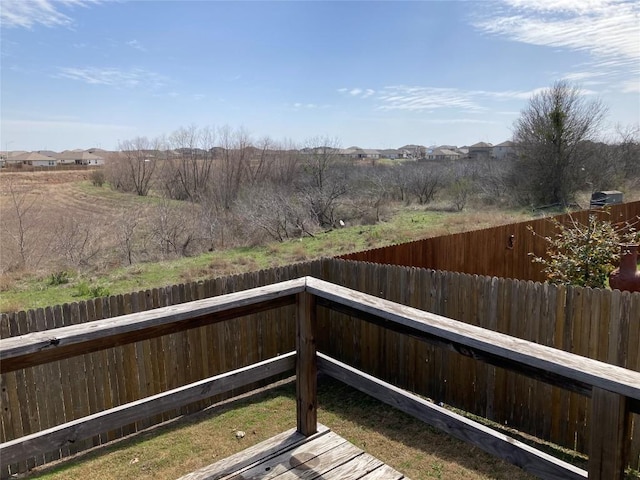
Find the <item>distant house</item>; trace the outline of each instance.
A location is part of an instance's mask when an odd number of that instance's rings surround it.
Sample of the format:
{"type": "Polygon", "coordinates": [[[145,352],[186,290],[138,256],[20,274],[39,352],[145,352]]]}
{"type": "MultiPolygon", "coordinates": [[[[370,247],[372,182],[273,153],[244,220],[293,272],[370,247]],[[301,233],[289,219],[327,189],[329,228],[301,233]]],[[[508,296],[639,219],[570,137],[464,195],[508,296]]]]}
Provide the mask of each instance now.
{"type": "Polygon", "coordinates": [[[507,159],[515,155],[515,143],[511,141],[506,141],[496,145],[492,147],[492,157],[496,159],[501,160],[507,159]]]}
{"type": "Polygon", "coordinates": [[[487,160],[491,158],[492,154],[492,144],[484,142],[480,142],[475,144],[468,147],[468,158],[472,160],[487,160]]]}
{"type": "Polygon", "coordinates": [[[358,153],[359,154],[359,158],[368,159],[379,159],[380,157],[380,153],[378,150],[372,149],[360,149],[358,153]]]}
{"type": "Polygon", "coordinates": [[[359,158],[359,150],[361,150],[357,147],[348,147],[350,148],[343,149],[339,149],[337,154],[344,158],[348,158],[355,159],[359,158]]]}
{"type": "Polygon", "coordinates": [[[392,159],[396,159],[401,158],[401,152],[397,149],[382,149],[384,150],[379,150],[380,156],[380,158],[392,159]]]}
{"type": "Polygon", "coordinates": [[[60,161],[60,164],[64,165],[104,165],[104,158],[100,156],[81,150],[67,150],[54,156],[60,161]]]}
{"type": "Polygon", "coordinates": [[[457,160],[461,158],[462,154],[452,150],[443,148],[437,148],[428,152],[426,158],[429,160],[457,160]]]}
{"type": "Polygon", "coordinates": [[[410,144],[404,146],[399,149],[403,154],[403,158],[417,159],[421,159],[426,157],[427,149],[425,146],[419,145],[410,144]]]}
{"type": "Polygon", "coordinates": [[[338,155],[346,158],[359,159],[376,159],[380,158],[380,153],[378,150],[370,149],[363,149],[359,147],[354,146],[346,149],[340,149],[337,151],[338,155]]]}
{"type": "Polygon", "coordinates": [[[57,159],[49,156],[43,155],[37,152],[29,152],[10,156],[6,160],[6,165],[9,166],[25,165],[43,167],[55,167],[58,163],[57,159]]]}

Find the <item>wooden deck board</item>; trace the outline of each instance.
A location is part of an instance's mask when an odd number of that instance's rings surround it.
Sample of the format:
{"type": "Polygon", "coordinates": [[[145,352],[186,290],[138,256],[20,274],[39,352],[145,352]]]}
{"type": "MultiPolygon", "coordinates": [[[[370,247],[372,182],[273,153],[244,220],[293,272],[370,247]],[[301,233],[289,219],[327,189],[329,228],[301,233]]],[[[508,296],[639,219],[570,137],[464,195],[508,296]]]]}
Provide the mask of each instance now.
{"type": "Polygon", "coordinates": [[[361,479],[374,480],[378,479],[395,480],[407,479],[400,473],[363,451],[322,425],[318,425],[318,433],[306,438],[292,429],[236,454],[181,477],[179,480],[297,480],[301,479],[308,480],[316,479],[331,480],[354,480],[361,479]]]}

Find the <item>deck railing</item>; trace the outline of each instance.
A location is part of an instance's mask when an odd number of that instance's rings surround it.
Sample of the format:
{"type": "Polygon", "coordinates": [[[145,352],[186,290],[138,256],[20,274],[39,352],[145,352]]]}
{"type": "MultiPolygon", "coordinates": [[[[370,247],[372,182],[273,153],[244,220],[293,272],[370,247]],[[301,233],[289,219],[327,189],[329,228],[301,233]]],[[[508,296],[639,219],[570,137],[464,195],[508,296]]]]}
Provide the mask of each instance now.
{"type": "Polygon", "coordinates": [[[622,479],[630,437],[631,413],[640,413],[640,373],[456,321],[309,277],[298,279],[211,298],[103,320],[8,338],[0,341],[0,371],[4,373],[219,322],[246,315],[293,304],[297,306],[296,351],[107,410],[3,443],[0,447],[0,460],[3,476],[11,472],[11,465],[31,457],[64,447],[69,444],[168,410],[295,370],[297,397],[297,428],[304,436],[316,432],[317,420],[316,372],[323,372],[509,462],[543,478],[572,479],[622,479]],[[462,353],[479,361],[510,370],[591,397],[591,428],[588,472],[553,457],[525,444],[355,369],[315,350],[316,311],[320,307],[342,312],[405,335],[462,353]]]}

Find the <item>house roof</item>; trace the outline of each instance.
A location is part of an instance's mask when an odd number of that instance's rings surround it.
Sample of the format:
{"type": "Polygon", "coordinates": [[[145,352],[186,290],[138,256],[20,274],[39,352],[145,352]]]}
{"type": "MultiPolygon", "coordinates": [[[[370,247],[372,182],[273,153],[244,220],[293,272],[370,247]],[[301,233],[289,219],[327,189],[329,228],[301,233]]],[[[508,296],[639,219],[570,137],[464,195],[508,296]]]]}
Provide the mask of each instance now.
{"type": "Polygon", "coordinates": [[[29,152],[18,155],[11,156],[6,160],[11,161],[42,161],[47,160],[45,161],[55,160],[55,158],[49,156],[43,155],[37,152],[29,152]]]}
{"type": "Polygon", "coordinates": [[[494,146],[498,147],[514,147],[515,145],[515,143],[508,140],[494,146]]]}
{"type": "Polygon", "coordinates": [[[492,144],[484,142],[479,142],[477,143],[472,145],[468,148],[491,148],[492,146],[492,144]]]}
{"type": "Polygon", "coordinates": [[[430,155],[435,156],[450,156],[459,157],[462,155],[461,154],[452,150],[443,148],[438,148],[433,150],[430,154],[430,155]]]}
{"type": "Polygon", "coordinates": [[[93,154],[86,151],[78,150],[68,150],[56,155],[55,154],[55,158],[62,160],[94,160],[102,158],[102,157],[93,154]]]}

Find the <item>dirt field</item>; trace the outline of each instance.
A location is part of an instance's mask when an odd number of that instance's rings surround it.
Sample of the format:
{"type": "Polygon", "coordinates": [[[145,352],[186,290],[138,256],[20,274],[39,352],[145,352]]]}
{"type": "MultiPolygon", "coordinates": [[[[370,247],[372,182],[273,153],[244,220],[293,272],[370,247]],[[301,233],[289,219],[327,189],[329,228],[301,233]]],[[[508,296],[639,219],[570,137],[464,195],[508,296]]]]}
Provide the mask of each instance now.
{"type": "Polygon", "coordinates": [[[133,195],[125,195],[111,191],[108,187],[96,188],[91,186],[89,170],[76,171],[34,172],[0,172],[0,244],[2,248],[0,255],[0,272],[6,272],[15,268],[20,259],[18,210],[22,215],[22,230],[24,234],[24,249],[28,257],[28,269],[35,270],[51,267],[48,253],[61,239],[54,236],[64,228],[68,230],[72,221],[90,227],[92,236],[103,245],[113,244],[113,223],[131,208],[138,208],[146,202],[133,195]],[[16,207],[16,201],[20,206],[16,207]]]}

